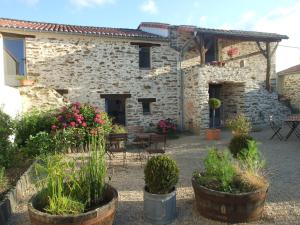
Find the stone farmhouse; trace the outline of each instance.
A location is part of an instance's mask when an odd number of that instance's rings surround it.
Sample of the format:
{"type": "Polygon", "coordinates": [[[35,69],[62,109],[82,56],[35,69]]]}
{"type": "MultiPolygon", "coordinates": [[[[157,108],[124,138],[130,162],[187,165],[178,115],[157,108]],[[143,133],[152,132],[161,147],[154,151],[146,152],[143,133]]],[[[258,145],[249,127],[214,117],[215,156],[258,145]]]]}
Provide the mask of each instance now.
{"type": "Polygon", "coordinates": [[[2,90],[19,90],[22,98],[35,103],[30,106],[42,107],[41,102],[45,103],[45,98],[58,99],[57,107],[62,101],[61,95],[72,101],[88,102],[105,110],[115,118],[115,122],[129,126],[148,125],[170,117],[182,128],[198,132],[203,128],[210,126],[211,113],[207,102],[210,97],[216,97],[222,99],[222,106],[217,113],[217,125],[223,127],[225,119],[238,113],[244,113],[257,125],[266,123],[271,113],[276,117],[284,117],[289,113],[289,109],[278,101],[278,96],[270,84],[270,80],[275,77],[275,53],[278,43],[287,36],[278,34],[246,31],[207,29],[190,26],[143,22],[135,29],[112,28],[68,25],[8,19],[0,19],[0,84],[2,90]],[[23,75],[36,81],[33,87],[17,87],[16,74],[23,75]]]}
{"type": "Polygon", "coordinates": [[[283,99],[287,100],[291,107],[293,112],[298,113],[300,112],[300,64],[291,67],[277,73],[277,90],[280,95],[283,99]]]}

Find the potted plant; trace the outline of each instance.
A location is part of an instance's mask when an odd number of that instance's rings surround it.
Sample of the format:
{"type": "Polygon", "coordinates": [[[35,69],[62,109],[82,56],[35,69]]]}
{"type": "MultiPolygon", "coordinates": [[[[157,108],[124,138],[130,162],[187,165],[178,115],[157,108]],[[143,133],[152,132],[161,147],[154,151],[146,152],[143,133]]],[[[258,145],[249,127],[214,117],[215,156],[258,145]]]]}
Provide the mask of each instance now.
{"type": "Polygon", "coordinates": [[[209,99],[209,103],[210,109],[214,110],[213,111],[212,122],[212,128],[206,129],[206,139],[209,140],[218,140],[220,139],[220,135],[221,131],[220,129],[216,129],[215,126],[215,110],[221,107],[221,101],[219,99],[215,98],[211,98],[209,99]]]}
{"type": "Polygon", "coordinates": [[[39,225],[43,224],[48,225],[70,225],[85,224],[112,225],[115,216],[118,198],[118,193],[114,188],[105,182],[106,175],[105,154],[105,148],[104,135],[96,135],[91,137],[89,150],[90,149],[89,157],[78,162],[74,159],[67,159],[62,154],[47,155],[39,159],[36,168],[38,179],[37,183],[40,191],[32,197],[28,204],[28,209],[30,220],[32,225],[39,225]]]}
{"type": "Polygon", "coordinates": [[[233,135],[235,136],[239,136],[243,135],[245,136],[249,135],[250,132],[252,128],[251,122],[246,116],[242,114],[239,114],[235,116],[226,120],[226,124],[229,129],[231,129],[233,135]]]}
{"type": "Polygon", "coordinates": [[[237,159],[232,158],[228,150],[224,151],[219,151],[214,148],[209,151],[208,155],[204,160],[204,171],[199,172],[195,172],[192,178],[192,184],[195,195],[197,209],[202,216],[215,220],[232,223],[238,223],[259,220],[261,217],[264,209],[264,205],[267,194],[269,183],[263,175],[262,170],[264,166],[264,160],[262,160],[258,151],[256,142],[252,140],[248,142],[248,149],[244,149],[238,156],[237,159]]]}
{"type": "Polygon", "coordinates": [[[31,86],[36,82],[33,80],[28,79],[28,77],[24,75],[19,75],[18,77],[17,75],[17,80],[19,80],[20,87],[21,86],[31,86]]]}
{"type": "Polygon", "coordinates": [[[167,156],[163,155],[158,156],[154,156],[148,161],[144,170],[145,179],[144,198],[144,217],[146,221],[151,223],[160,225],[164,224],[168,224],[172,222],[176,217],[176,192],[175,185],[177,184],[179,177],[179,170],[176,162],[167,156]]]}
{"type": "Polygon", "coordinates": [[[173,119],[167,118],[169,119],[161,120],[159,121],[157,125],[157,129],[158,133],[162,134],[169,138],[174,139],[180,138],[179,137],[177,133],[177,129],[176,124],[171,120],[173,119]]]}

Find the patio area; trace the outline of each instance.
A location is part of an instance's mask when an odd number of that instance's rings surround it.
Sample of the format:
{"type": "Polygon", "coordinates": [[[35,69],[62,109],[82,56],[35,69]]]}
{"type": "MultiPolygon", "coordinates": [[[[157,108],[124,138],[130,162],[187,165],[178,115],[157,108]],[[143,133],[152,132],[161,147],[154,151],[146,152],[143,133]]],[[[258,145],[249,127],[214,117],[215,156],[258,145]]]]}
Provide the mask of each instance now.
{"type": "MultiPolygon", "coordinates": [[[[269,195],[262,220],[252,224],[299,224],[300,218],[300,150],[300,141],[293,135],[286,141],[279,141],[278,139],[268,140],[273,134],[271,129],[261,131],[250,134],[260,143],[260,148],[267,162],[267,170],[270,183],[269,195]]],[[[178,162],[180,169],[180,179],[177,188],[177,219],[173,224],[179,225],[190,224],[224,224],[206,219],[198,214],[195,208],[193,191],[191,185],[191,177],[194,170],[200,168],[202,159],[206,156],[208,146],[216,146],[220,149],[225,148],[231,137],[230,131],[222,131],[222,141],[216,141],[208,142],[198,136],[190,135],[183,135],[178,139],[168,141],[167,146],[166,153],[178,162]]],[[[146,224],[143,219],[143,196],[144,176],[142,167],[136,153],[129,152],[127,155],[127,166],[124,168],[122,164],[122,156],[116,158],[111,162],[109,171],[112,185],[117,188],[119,195],[119,203],[115,223],[117,225],[139,225],[146,224]]],[[[10,225],[20,224],[25,225],[29,224],[27,215],[26,204],[23,204],[12,219],[10,225]]],[[[284,129],[282,133],[286,135],[288,130],[284,129]]],[[[144,166],[146,161],[143,161],[144,166]]]]}

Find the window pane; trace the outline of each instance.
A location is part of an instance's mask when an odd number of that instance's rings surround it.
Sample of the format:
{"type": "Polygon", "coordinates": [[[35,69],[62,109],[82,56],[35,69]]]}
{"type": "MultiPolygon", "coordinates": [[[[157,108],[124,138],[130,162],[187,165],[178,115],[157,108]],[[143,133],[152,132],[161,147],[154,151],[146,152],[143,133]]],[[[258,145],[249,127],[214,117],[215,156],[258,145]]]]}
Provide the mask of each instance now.
{"type": "Polygon", "coordinates": [[[139,64],[140,68],[150,68],[150,47],[140,47],[139,50],[139,64]]]}
{"type": "Polygon", "coordinates": [[[143,110],[143,114],[150,114],[150,102],[142,102],[143,110]]]}
{"type": "MultiPolygon", "coordinates": [[[[6,38],[4,39],[5,61],[5,65],[10,68],[15,67],[16,74],[23,75],[25,74],[25,60],[24,47],[24,43],[23,39],[16,39],[6,38]]],[[[9,69],[9,71],[12,71],[12,69],[9,69]]]]}

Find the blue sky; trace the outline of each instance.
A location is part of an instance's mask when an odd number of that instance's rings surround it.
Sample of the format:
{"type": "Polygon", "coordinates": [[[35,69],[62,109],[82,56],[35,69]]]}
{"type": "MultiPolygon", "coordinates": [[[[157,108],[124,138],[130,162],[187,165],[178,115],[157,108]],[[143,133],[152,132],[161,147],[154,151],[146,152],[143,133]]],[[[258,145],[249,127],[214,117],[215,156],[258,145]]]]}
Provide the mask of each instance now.
{"type": "MultiPolygon", "coordinates": [[[[300,46],[300,31],[294,28],[295,21],[300,21],[300,0],[225,0],[227,1],[215,0],[206,1],[200,0],[104,0],[0,0],[0,17],[12,18],[29,20],[72,24],[117,27],[136,28],[141,21],[149,21],[164,22],[174,24],[186,24],[214,28],[256,30],[286,34],[290,36],[290,40],[281,43],[285,45],[296,46],[300,46]]],[[[300,63],[300,49],[295,49],[283,47],[283,53],[279,53],[279,70],[292,64],[300,63]],[[289,50],[289,55],[295,55],[288,60],[286,58],[286,50],[289,50]]]]}

